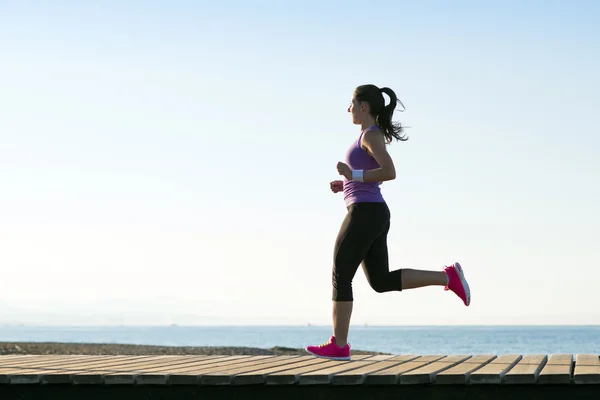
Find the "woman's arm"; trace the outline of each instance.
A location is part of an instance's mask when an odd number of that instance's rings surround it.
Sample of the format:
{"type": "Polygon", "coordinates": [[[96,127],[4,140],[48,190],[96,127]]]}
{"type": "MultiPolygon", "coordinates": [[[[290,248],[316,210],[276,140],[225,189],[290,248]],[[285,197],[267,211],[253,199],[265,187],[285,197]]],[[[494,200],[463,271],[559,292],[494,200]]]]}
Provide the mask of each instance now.
{"type": "Polygon", "coordinates": [[[384,140],[384,136],[379,130],[372,130],[365,133],[363,136],[361,144],[364,150],[368,152],[379,164],[381,168],[363,171],[363,181],[368,182],[381,182],[395,179],[396,175],[395,167],[392,159],[390,155],[387,151],[386,145],[384,140]]]}

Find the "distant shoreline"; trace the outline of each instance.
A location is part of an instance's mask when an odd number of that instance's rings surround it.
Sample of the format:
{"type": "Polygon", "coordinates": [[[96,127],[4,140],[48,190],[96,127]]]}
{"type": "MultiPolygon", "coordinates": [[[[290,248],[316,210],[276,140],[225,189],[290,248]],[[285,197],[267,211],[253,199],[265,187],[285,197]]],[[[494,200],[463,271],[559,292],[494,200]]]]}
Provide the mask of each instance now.
{"type": "MultiPolygon", "coordinates": [[[[0,355],[12,355],[16,354],[29,355],[143,355],[303,355],[307,354],[304,349],[281,347],[277,346],[270,348],[240,347],[230,346],[167,346],[120,344],[74,343],[46,342],[0,342],[0,355]]],[[[390,354],[381,352],[353,350],[353,354],[390,354]]]]}

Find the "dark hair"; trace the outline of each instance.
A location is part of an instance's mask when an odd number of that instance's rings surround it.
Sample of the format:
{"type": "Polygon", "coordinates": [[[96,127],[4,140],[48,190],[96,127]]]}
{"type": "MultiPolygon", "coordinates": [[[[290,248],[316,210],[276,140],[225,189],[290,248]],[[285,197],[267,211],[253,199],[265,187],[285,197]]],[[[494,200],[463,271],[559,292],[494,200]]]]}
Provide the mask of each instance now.
{"type": "Polygon", "coordinates": [[[386,87],[380,88],[371,84],[358,86],[354,92],[354,97],[360,102],[365,102],[369,104],[370,108],[370,113],[375,119],[377,125],[384,135],[389,143],[395,138],[400,141],[405,141],[409,139],[402,134],[404,127],[398,122],[396,123],[392,121],[393,113],[398,101],[404,107],[401,101],[398,100],[396,95],[392,89],[386,87]],[[387,94],[390,98],[390,102],[386,107],[383,93],[387,94]]]}

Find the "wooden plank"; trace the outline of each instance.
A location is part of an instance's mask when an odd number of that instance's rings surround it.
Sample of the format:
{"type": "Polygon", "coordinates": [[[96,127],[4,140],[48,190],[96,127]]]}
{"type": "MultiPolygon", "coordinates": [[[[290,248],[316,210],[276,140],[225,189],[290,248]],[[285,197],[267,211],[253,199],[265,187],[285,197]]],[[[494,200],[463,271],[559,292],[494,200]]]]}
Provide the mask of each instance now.
{"type": "Polygon", "coordinates": [[[376,356],[368,358],[369,361],[373,360],[391,362],[405,362],[414,360],[420,357],[419,355],[406,354],[404,355],[398,355],[384,360],[380,360],[375,358],[376,356]]]}
{"type": "Polygon", "coordinates": [[[153,372],[167,370],[172,370],[175,368],[180,368],[205,365],[215,365],[227,362],[242,362],[246,359],[252,357],[248,355],[229,356],[217,355],[216,355],[199,358],[193,357],[187,357],[182,359],[174,365],[164,364],[150,364],[142,366],[136,366],[136,372],[139,373],[153,372]]]}
{"type": "Polygon", "coordinates": [[[299,375],[308,372],[325,368],[326,367],[337,365],[341,361],[330,360],[319,358],[315,358],[316,363],[304,366],[297,366],[291,369],[287,369],[283,371],[277,371],[266,374],[266,385],[288,385],[297,383],[299,375]]]}
{"type": "Polygon", "coordinates": [[[522,359],[522,355],[501,355],[486,365],[475,371],[470,374],[469,381],[470,384],[501,384],[504,376],[513,366],[522,359]]]}
{"type": "Polygon", "coordinates": [[[95,368],[100,369],[107,369],[107,366],[122,366],[130,364],[150,358],[147,356],[106,356],[96,359],[85,359],[85,358],[74,360],[58,360],[48,363],[29,364],[27,368],[54,369],[91,369],[95,368]]]}
{"type": "Polygon", "coordinates": [[[190,360],[193,360],[193,357],[187,356],[167,356],[166,358],[158,357],[154,357],[150,360],[145,360],[134,364],[130,364],[123,368],[120,365],[115,368],[111,368],[112,371],[104,375],[104,384],[130,384],[134,383],[136,377],[142,369],[155,369],[163,367],[174,368],[189,366],[190,360]]]}
{"type": "Polygon", "coordinates": [[[24,364],[34,361],[39,360],[37,361],[51,359],[56,358],[49,355],[14,355],[12,356],[4,356],[0,357],[0,367],[8,366],[12,366],[24,364]]]}
{"type": "Polygon", "coordinates": [[[571,383],[572,379],[573,361],[573,354],[551,354],[547,363],[539,374],[538,383],[543,384],[566,384],[571,383]]]}
{"type": "Polygon", "coordinates": [[[125,371],[127,372],[140,370],[146,368],[158,367],[162,365],[169,366],[183,365],[192,361],[201,361],[208,360],[208,362],[216,362],[213,360],[222,360],[227,358],[223,357],[214,356],[210,358],[205,356],[175,355],[165,355],[163,356],[154,356],[150,358],[137,360],[136,362],[119,365],[117,365],[111,369],[115,371],[125,371]]]}
{"type": "MultiPolygon", "coordinates": [[[[151,361],[144,361],[136,363],[124,365],[119,363],[110,365],[103,365],[107,369],[102,369],[96,365],[91,368],[59,370],[50,370],[42,372],[41,383],[48,383],[100,384],[135,384],[139,376],[139,369],[146,369],[151,371],[154,369],[167,369],[200,368],[204,365],[209,366],[214,366],[222,359],[228,359],[229,363],[242,362],[251,356],[235,356],[231,357],[217,356],[154,356],[151,361]],[[172,361],[169,362],[175,362],[179,359],[189,362],[183,364],[179,363],[175,365],[167,365],[157,362],[164,359],[172,361]],[[193,360],[200,360],[195,363],[189,363],[193,360]]],[[[162,383],[166,384],[166,374],[162,378],[162,383]]]]}
{"type": "Polygon", "coordinates": [[[51,358],[56,358],[56,356],[50,355],[10,355],[10,356],[6,355],[0,357],[0,366],[15,364],[19,364],[23,362],[28,362],[34,360],[41,360],[51,358]]]}
{"type": "MultiPolygon", "coordinates": [[[[397,355],[376,355],[369,357],[369,360],[372,361],[389,361],[390,359],[398,357],[397,355]]],[[[356,359],[354,356],[353,359],[356,359]]],[[[399,356],[402,357],[404,356],[399,356]]]]}
{"type": "Polygon", "coordinates": [[[74,369],[91,371],[98,370],[109,370],[113,372],[130,372],[137,366],[145,365],[150,362],[150,364],[162,361],[168,362],[173,356],[156,356],[150,357],[138,356],[134,357],[120,356],[116,356],[111,359],[100,361],[96,361],[88,363],[80,363],[71,366],[67,369],[74,369]],[[122,357],[124,358],[117,358],[122,357]]]}
{"type": "Polygon", "coordinates": [[[544,354],[533,354],[524,356],[518,363],[505,374],[503,382],[507,384],[532,384],[537,382],[538,375],[548,360],[548,356],[544,354]]]}
{"type": "Polygon", "coordinates": [[[444,357],[443,355],[424,355],[426,356],[421,356],[413,360],[394,366],[376,371],[364,377],[364,384],[383,385],[397,384],[400,375],[409,371],[419,368],[436,361],[444,357]]]}
{"type": "Polygon", "coordinates": [[[476,355],[455,366],[440,372],[435,377],[435,384],[466,384],[468,381],[471,373],[477,370],[490,362],[497,357],[494,355],[476,355]]]}
{"type": "Polygon", "coordinates": [[[110,364],[115,371],[123,370],[128,371],[136,365],[142,365],[150,363],[165,362],[167,363],[172,362],[168,357],[172,356],[156,356],[152,357],[140,356],[142,358],[133,359],[127,356],[119,356],[125,358],[117,358],[118,362],[115,362],[116,357],[106,357],[99,359],[89,359],[76,361],[60,362],[53,364],[36,364],[36,368],[53,369],[61,369],[65,370],[72,369],[76,369],[93,370],[94,368],[101,369],[108,369],[103,367],[110,364]]]}
{"type": "MultiPolygon", "coordinates": [[[[166,367],[162,366],[160,367],[150,368],[146,367],[140,370],[138,370],[135,379],[135,384],[148,385],[163,385],[167,384],[169,373],[173,371],[174,367],[166,367]]],[[[228,356],[224,359],[223,356],[212,356],[215,358],[209,359],[205,359],[201,361],[191,361],[187,364],[179,366],[180,369],[185,368],[198,368],[204,366],[222,365],[226,363],[242,362],[246,359],[252,357],[248,355],[239,355],[237,356],[228,356]]]]}
{"type": "Polygon", "coordinates": [[[0,383],[5,384],[34,384],[39,383],[39,374],[41,370],[37,369],[17,368],[17,369],[8,367],[6,368],[0,368],[0,383]]]}
{"type": "Polygon", "coordinates": [[[176,366],[158,365],[150,365],[137,369],[138,372],[143,373],[161,371],[168,371],[177,370],[190,367],[211,367],[242,364],[254,360],[269,359],[273,356],[260,356],[238,355],[236,356],[213,356],[210,358],[197,359],[189,358],[184,363],[180,363],[176,366]]]}
{"type": "MultiPolygon", "coordinates": [[[[59,371],[63,365],[72,366],[88,362],[90,356],[72,357],[74,356],[60,357],[55,356],[51,362],[49,357],[40,357],[32,358],[26,364],[12,367],[5,366],[0,369],[0,383],[30,384],[41,383],[43,372],[51,373],[54,371],[59,371]]],[[[105,363],[112,359],[113,364],[117,360],[127,360],[132,357],[118,356],[103,357],[102,363],[105,363]]]]}
{"type": "MultiPolygon", "coordinates": [[[[338,385],[358,385],[364,383],[366,376],[375,372],[402,364],[403,363],[416,359],[418,355],[404,355],[391,358],[384,361],[379,361],[375,363],[347,371],[343,371],[332,376],[331,383],[338,385]]],[[[374,360],[371,357],[369,361],[374,360]]]]}
{"type": "MultiPolygon", "coordinates": [[[[7,368],[0,369],[0,374],[5,378],[0,380],[2,383],[19,384],[32,384],[47,383],[43,380],[44,375],[54,375],[52,374],[60,375],[58,382],[47,382],[50,383],[73,383],[73,378],[74,371],[66,371],[58,369],[28,368],[17,368],[15,369],[7,368]]],[[[95,378],[92,383],[102,383],[102,374],[95,372],[93,374],[95,378]]],[[[81,373],[89,374],[88,370],[81,373]]]]}
{"type": "Polygon", "coordinates": [[[295,355],[291,356],[279,356],[266,362],[262,360],[252,364],[241,365],[236,367],[216,370],[200,374],[200,384],[205,385],[227,385],[231,383],[233,375],[265,369],[283,365],[288,365],[296,361],[301,361],[313,358],[313,356],[302,356],[295,355]]]}
{"type": "MultiPolygon", "coordinates": [[[[235,368],[244,365],[251,365],[258,362],[267,362],[276,358],[271,355],[261,355],[259,356],[252,356],[242,359],[236,359],[217,363],[198,366],[183,367],[165,372],[167,384],[180,385],[187,385],[191,384],[196,385],[200,383],[200,376],[205,373],[217,372],[229,368],[235,368]]],[[[157,382],[160,378],[156,377],[157,382]]]]}
{"type": "Polygon", "coordinates": [[[323,359],[311,357],[309,359],[279,366],[248,372],[238,374],[234,376],[231,383],[235,385],[249,385],[262,384],[266,383],[267,376],[270,374],[287,371],[292,369],[305,367],[323,363],[323,359]]]}
{"type": "Polygon", "coordinates": [[[99,384],[103,382],[102,378],[103,376],[102,371],[95,371],[91,373],[89,371],[73,370],[68,370],[54,369],[52,370],[40,370],[39,377],[40,383],[45,384],[71,384],[76,382],[79,383],[94,383],[99,384]],[[73,377],[78,374],[93,374],[93,377],[86,378],[75,378],[73,377]]]}
{"type": "Polygon", "coordinates": [[[579,384],[600,384],[600,357],[596,354],[577,354],[576,357],[573,378],[574,383],[579,384]]]}
{"type": "Polygon", "coordinates": [[[52,383],[56,384],[70,382],[74,384],[100,384],[104,383],[104,375],[121,371],[121,383],[134,383],[133,373],[128,371],[131,366],[151,360],[167,359],[173,356],[109,356],[107,359],[100,361],[75,363],[62,368],[47,369],[42,372],[40,378],[43,383],[52,383]]]}
{"type": "Polygon", "coordinates": [[[219,358],[223,358],[223,356],[167,356],[164,358],[155,356],[141,359],[138,363],[124,365],[120,363],[114,364],[108,364],[104,363],[101,365],[95,364],[59,365],[60,369],[50,368],[42,371],[40,381],[45,384],[76,383],[106,383],[106,375],[119,375],[118,379],[114,377],[109,378],[109,383],[133,383],[136,374],[127,372],[147,363],[152,363],[149,360],[159,361],[165,359],[167,360],[166,364],[169,364],[169,357],[173,357],[188,360],[202,360],[196,362],[203,362],[207,363],[219,358]]]}
{"type": "MultiPolygon", "coordinates": [[[[298,382],[300,375],[311,372],[327,368],[333,366],[337,365],[342,361],[331,360],[319,358],[315,358],[321,362],[305,366],[301,366],[283,371],[279,371],[267,374],[266,379],[266,385],[286,385],[295,384],[298,382]]],[[[363,361],[371,357],[368,355],[360,355],[356,356],[353,356],[353,361],[363,361]]]]}
{"type": "Polygon", "coordinates": [[[22,357],[10,360],[4,360],[0,365],[0,367],[14,367],[33,368],[42,367],[48,365],[66,363],[71,363],[81,361],[86,361],[103,358],[99,356],[73,355],[56,356],[50,355],[43,355],[41,356],[36,356],[22,357]]]}
{"type": "Polygon", "coordinates": [[[419,368],[411,370],[401,374],[399,377],[400,384],[427,384],[435,381],[435,375],[440,372],[450,368],[465,360],[469,359],[472,356],[466,355],[450,355],[434,362],[423,366],[419,368]]]}
{"type": "MultiPolygon", "coordinates": [[[[111,370],[75,370],[71,369],[67,370],[53,369],[51,370],[39,370],[36,374],[38,379],[35,383],[50,384],[103,384],[105,375],[114,372],[111,370]]],[[[121,372],[125,377],[129,375],[129,379],[125,378],[123,383],[132,384],[134,383],[133,376],[131,373],[121,372]]],[[[27,377],[24,373],[19,376],[20,379],[26,379],[27,377]]]]}
{"type": "Polygon", "coordinates": [[[74,369],[66,370],[55,369],[51,370],[41,370],[39,374],[40,379],[40,383],[45,384],[100,384],[104,383],[104,375],[113,371],[110,370],[72,370],[74,369]]]}
{"type": "Polygon", "coordinates": [[[387,361],[410,361],[415,359],[421,356],[422,355],[405,354],[403,355],[397,355],[391,358],[386,360],[387,361]]]}
{"type": "Polygon", "coordinates": [[[313,371],[309,371],[298,375],[297,382],[302,385],[329,384],[331,381],[334,374],[352,370],[371,365],[378,362],[369,359],[364,361],[358,360],[340,361],[336,364],[325,368],[313,371]]]}
{"type": "Polygon", "coordinates": [[[4,360],[18,359],[21,358],[36,356],[38,356],[39,355],[23,354],[2,354],[4,355],[0,355],[0,362],[4,360]]]}

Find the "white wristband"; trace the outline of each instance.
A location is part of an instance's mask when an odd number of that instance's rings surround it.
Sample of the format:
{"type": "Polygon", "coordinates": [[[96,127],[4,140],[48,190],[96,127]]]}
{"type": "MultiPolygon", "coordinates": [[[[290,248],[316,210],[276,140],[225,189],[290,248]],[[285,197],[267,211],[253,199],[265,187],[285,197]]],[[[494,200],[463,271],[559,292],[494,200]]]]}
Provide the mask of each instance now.
{"type": "Polygon", "coordinates": [[[352,170],[352,180],[357,181],[363,182],[363,170],[352,170]]]}

